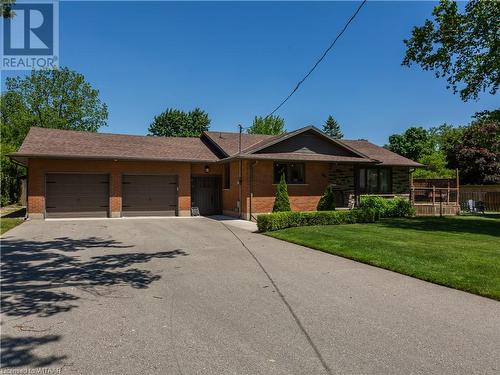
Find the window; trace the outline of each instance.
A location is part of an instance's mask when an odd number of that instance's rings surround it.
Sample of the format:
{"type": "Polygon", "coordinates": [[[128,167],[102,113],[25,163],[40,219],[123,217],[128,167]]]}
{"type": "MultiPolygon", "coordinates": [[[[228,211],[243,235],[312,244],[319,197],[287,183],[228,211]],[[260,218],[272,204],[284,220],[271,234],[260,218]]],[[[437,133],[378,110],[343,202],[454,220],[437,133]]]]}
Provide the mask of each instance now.
{"type": "Polygon", "coordinates": [[[305,167],[304,163],[274,163],[274,183],[277,184],[279,183],[282,175],[285,174],[285,179],[287,184],[305,184],[305,167]]]}
{"type": "Polygon", "coordinates": [[[223,178],[223,189],[230,189],[230,165],[231,164],[227,163],[225,165],[224,163],[223,178]]]}
{"type": "Polygon", "coordinates": [[[361,194],[384,194],[391,193],[392,188],[391,179],[391,168],[360,168],[358,171],[357,182],[358,192],[361,194]]]}

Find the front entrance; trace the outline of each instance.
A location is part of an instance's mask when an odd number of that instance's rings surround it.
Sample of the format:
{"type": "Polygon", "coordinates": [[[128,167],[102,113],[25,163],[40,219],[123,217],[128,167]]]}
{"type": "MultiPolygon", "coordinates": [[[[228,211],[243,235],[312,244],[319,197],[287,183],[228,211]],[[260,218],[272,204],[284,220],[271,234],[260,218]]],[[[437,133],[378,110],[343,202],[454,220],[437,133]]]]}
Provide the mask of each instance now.
{"type": "Polygon", "coordinates": [[[222,201],[221,196],[221,176],[192,176],[191,183],[191,207],[198,207],[200,215],[212,215],[221,214],[222,201]]]}

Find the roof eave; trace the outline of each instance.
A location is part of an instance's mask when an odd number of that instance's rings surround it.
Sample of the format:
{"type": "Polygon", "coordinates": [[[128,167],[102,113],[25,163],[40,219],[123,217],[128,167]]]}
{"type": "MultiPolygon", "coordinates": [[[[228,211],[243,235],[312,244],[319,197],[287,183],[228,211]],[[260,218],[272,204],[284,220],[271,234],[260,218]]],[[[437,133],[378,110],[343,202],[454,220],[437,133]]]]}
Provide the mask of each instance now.
{"type": "Polygon", "coordinates": [[[250,154],[238,154],[231,156],[221,160],[221,162],[225,162],[242,159],[243,160],[257,160],[272,161],[276,160],[304,162],[324,162],[331,163],[354,164],[378,164],[382,163],[378,160],[365,158],[362,158],[358,161],[353,160],[351,161],[327,160],[315,159],[313,156],[311,159],[297,158],[289,157],[291,158],[274,158],[270,157],[268,158],[256,155],[250,154]]]}
{"type": "Polygon", "coordinates": [[[215,163],[219,161],[219,159],[190,159],[168,158],[157,158],[135,157],[113,156],[93,156],[77,155],[37,154],[15,153],[6,155],[11,159],[21,161],[26,161],[26,163],[28,159],[57,159],[80,160],[104,160],[127,161],[147,161],[156,162],[154,161],[163,162],[178,162],[201,163],[215,163]]]}

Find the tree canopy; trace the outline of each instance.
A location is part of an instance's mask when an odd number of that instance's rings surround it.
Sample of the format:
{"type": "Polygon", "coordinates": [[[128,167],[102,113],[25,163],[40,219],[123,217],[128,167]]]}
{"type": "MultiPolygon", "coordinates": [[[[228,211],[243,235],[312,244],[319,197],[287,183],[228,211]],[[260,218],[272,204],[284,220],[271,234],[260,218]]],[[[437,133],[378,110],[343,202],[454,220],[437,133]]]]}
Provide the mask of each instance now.
{"type": "Polygon", "coordinates": [[[474,123],[464,131],[461,141],[457,144],[455,149],[457,166],[460,171],[462,182],[472,184],[489,184],[500,183],[500,122],[490,121],[480,121],[474,123]]]}
{"type": "Polygon", "coordinates": [[[336,120],[330,115],[323,126],[323,132],[327,134],[331,137],[335,139],[342,139],[343,137],[340,126],[336,120]]]}
{"type": "Polygon", "coordinates": [[[402,134],[394,134],[389,137],[389,144],[385,146],[390,150],[412,160],[417,161],[425,154],[426,154],[433,150],[432,140],[428,131],[421,127],[410,127],[402,134]]]}
{"type": "Polygon", "coordinates": [[[277,135],[281,134],[285,132],[284,123],[284,119],[279,116],[270,115],[270,116],[263,117],[259,116],[255,116],[251,127],[246,131],[250,134],[260,134],[277,135]]]}
{"type": "Polygon", "coordinates": [[[14,16],[14,12],[12,10],[12,6],[15,2],[15,0],[2,0],[1,5],[1,9],[2,15],[0,15],[4,18],[10,18],[14,16]]]}
{"type": "Polygon", "coordinates": [[[421,168],[416,170],[414,176],[424,178],[453,177],[455,168],[459,169],[461,182],[465,184],[481,184],[500,183],[500,110],[478,112],[473,117],[473,121],[467,126],[460,126],[456,127],[446,124],[428,129],[414,127],[407,129],[403,134],[395,134],[389,137],[389,144],[384,147],[427,166],[425,169],[421,168]]]}
{"type": "Polygon", "coordinates": [[[6,89],[1,98],[1,122],[2,142],[7,142],[19,146],[22,142],[31,126],[96,132],[101,126],[105,126],[108,115],[107,106],[99,99],[99,91],[91,86],[85,79],[83,75],[67,68],[32,71],[30,75],[23,77],[8,77],[5,84],[6,89]]]}
{"type": "Polygon", "coordinates": [[[0,106],[1,156],[1,204],[6,205],[17,201],[19,193],[19,179],[25,172],[24,168],[15,164],[8,158],[8,154],[16,151],[23,141],[30,127],[34,126],[52,128],[90,131],[94,132],[106,124],[108,114],[107,107],[99,98],[99,91],[86,82],[84,76],[67,68],[60,69],[32,71],[30,75],[22,77],[7,77],[5,85],[6,91],[1,95],[0,106]]]}
{"type": "Polygon", "coordinates": [[[402,64],[408,66],[414,63],[419,65],[425,70],[433,70],[437,78],[446,77],[448,83],[447,87],[458,93],[463,101],[478,98],[480,93],[488,90],[492,95],[497,92],[500,81],[500,36],[499,32],[500,8],[500,2],[496,1],[473,0],[467,3],[463,13],[459,12],[457,2],[449,0],[440,0],[439,4],[433,9],[433,20],[427,19],[423,26],[413,28],[411,38],[404,41],[407,49],[402,64]]]}
{"type": "Polygon", "coordinates": [[[207,113],[204,111],[198,108],[188,112],[176,109],[169,108],[155,117],[148,130],[150,135],[157,136],[180,137],[197,137],[201,135],[203,131],[208,131],[211,121],[207,113]]]}

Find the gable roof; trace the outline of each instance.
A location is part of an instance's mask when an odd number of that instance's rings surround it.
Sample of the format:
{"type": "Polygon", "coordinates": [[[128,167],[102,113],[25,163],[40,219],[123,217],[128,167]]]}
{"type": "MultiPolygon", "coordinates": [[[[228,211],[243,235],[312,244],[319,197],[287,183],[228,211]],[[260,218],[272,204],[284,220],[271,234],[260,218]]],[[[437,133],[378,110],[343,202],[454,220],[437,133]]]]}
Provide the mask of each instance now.
{"type": "MultiPolygon", "coordinates": [[[[234,156],[238,154],[239,150],[239,145],[240,133],[205,131],[203,134],[212,142],[218,146],[224,153],[226,157],[234,156]]],[[[248,149],[262,143],[267,142],[273,139],[281,137],[281,136],[254,134],[242,134],[241,135],[241,148],[243,153],[248,149]]]]}
{"type": "Polygon", "coordinates": [[[123,160],[171,161],[190,162],[216,162],[222,160],[230,160],[235,158],[298,161],[316,161],[348,163],[361,163],[394,166],[421,167],[422,165],[364,140],[334,140],[313,126],[309,126],[277,136],[267,135],[241,134],[241,153],[239,153],[240,133],[218,132],[204,132],[201,138],[144,136],[85,132],[32,127],[19,150],[9,156],[24,164],[28,158],[114,159],[123,160]],[[345,150],[342,155],[311,152],[292,152],[273,149],[273,145],[278,145],[306,132],[310,132],[321,139],[345,150]]]}
{"type": "Polygon", "coordinates": [[[366,140],[341,140],[341,143],[345,144],[353,148],[358,150],[369,157],[375,159],[379,161],[379,165],[398,166],[418,167],[422,167],[422,164],[409,159],[404,157],[389,150],[371,143],[366,140]]]}
{"type": "Polygon", "coordinates": [[[167,161],[215,162],[219,159],[207,144],[198,138],[164,137],[128,135],[102,133],[98,133],[53,129],[32,127],[18,151],[11,156],[15,159],[21,161],[29,157],[105,159],[167,161]]]}

